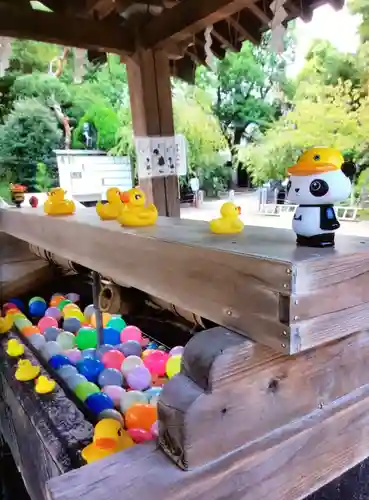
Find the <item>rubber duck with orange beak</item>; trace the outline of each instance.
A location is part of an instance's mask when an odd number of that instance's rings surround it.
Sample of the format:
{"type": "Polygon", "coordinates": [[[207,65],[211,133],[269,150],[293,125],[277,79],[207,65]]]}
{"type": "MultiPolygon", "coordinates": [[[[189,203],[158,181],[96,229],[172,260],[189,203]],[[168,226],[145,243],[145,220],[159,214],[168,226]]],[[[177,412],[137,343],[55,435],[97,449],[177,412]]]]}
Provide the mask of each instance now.
{"type": "Polygon", "coordinates": [[[158,217],[158,211],[154,204],[150,204],[146,207],[146,198],[144,193],[140,188],[136,187],[121,193],[121,198],[123,205],[118,218],[119,223],[123,226],[136,227],[141,227],[153,225],[155,224],[158,217]]]}

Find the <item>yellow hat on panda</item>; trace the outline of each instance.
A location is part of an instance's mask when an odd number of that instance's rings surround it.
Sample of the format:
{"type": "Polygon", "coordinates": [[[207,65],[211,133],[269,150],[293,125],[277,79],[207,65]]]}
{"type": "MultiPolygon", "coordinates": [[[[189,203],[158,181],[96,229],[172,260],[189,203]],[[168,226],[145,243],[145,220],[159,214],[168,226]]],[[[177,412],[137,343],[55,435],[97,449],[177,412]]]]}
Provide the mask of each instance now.
{"type": "Polygon", "coordinates": [[[344,162],[344,159],[341,153],[336,149],[325,147],[315,147],[317,148],[312,148],[304,152],[298,159],[295,165],[294,165],[288,169],[288,174],[295,176],[306,176],[321,173],[332,171],[339,170],[344,162]]]}

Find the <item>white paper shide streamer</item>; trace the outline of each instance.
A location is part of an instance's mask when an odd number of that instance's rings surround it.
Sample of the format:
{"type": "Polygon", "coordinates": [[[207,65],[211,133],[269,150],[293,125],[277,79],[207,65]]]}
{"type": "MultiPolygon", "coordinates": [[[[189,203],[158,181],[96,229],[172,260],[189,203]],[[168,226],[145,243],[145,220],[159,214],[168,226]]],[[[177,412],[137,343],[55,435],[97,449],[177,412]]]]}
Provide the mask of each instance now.
{"type": "Polygon", "coordinates": [[[211,50],[212,42],[212,38],[211,33],[213,28],[212,24],[205,29],[204,34],[205,42],[204,49],[206,58],[205,59],[207,66],[215,72],[216,70],[215,58],[213,53],[211,50]]]}
{"type": "Polygon", "coordinates": [[[9,62],[12,50],[11,47],[11,43],[12,39],[8,37],[0,37],[0,77],[3,77],[5,75],[5,71],[9,66],[9,62]]]}
{"type": "Polygon", "coordinates": [[[274,14],[272,21],[268,24],[271,29],[271,46],[274,51],[279,54],[284,53],[284,37],[286,30],[282,24],[284,20],[289,16],[283,6],[286,2],[286,0],[273,0],[270,5],[270,9],[274,14]]]}
{"type": "Polygon", "coordinates": [[[86,74],[86,70],[85,66],[87,57],[87,51],[84,49],[83,49],[78,48],[74,49],[74,82],[78,84],[82,83],[84,75],[86,74]]]}

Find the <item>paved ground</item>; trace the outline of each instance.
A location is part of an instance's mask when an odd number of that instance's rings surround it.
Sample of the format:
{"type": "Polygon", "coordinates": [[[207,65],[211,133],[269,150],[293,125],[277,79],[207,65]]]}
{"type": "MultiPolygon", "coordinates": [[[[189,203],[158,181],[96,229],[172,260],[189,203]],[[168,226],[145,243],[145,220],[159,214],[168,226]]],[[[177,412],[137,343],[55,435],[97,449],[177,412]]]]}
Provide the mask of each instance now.
{"type": "MultiPolygon", "coordinates": [[[[291,228],[292,218],[292,214],[285,214],[281,216],[265,215],[259,215],[257,212],[258,202],[258,198],[255,192],[248,193],[236,194],[234,199],[235,203],[241,207],[241,217],[246,225],[285,228],[291,228]]],[[[181,208],[181,217],[183,218],[207,221],[219,216],[221,206],[226,200],[218,200],[204,201],[203,205],[199,208],[192,207],[186,208],[181,208]]],[[[369,221],[364,221],[360,222],[341,222],[341,226],[340,230],[341,234],[350,234],[369,237],[369,221]]]]}

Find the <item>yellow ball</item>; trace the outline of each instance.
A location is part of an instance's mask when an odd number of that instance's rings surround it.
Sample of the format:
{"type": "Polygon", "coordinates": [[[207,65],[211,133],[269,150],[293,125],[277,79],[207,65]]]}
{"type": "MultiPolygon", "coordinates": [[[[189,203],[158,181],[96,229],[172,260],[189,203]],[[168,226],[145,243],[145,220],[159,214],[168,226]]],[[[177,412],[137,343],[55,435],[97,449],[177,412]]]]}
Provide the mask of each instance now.
{"type": "Polygon", "coordinates": [[[169,358],[166,364],[166,373],[169,378],[173,378],[172,377],[180,372],[182,356],[180,355],[174,355],[169,358]]]}
{"type": "Polygon", "coordinates": [[[62,311],[63,315],[65,315],[67,311],[76,311],[74,310],[80,311],[80,309],[77,305],[73,304],[66,304],[62,311]]]}
{"type": "MultiPolygon", "coordinates": [[[[106,327],[107,325],[107,324],[111,318],[111,314],[106,312],[105,312],[101,314],[102,318],[103,327],[106,327]]],[[[91,316],[90,321],[91,325],[95,328],[97,327],[96,322],[96,317],[95,313],[91,316]]]]}
{"type": "Polygon", "coordinates": [[[75,309],[70,309],[66,311],[64,315],[64,319],[72,318],[77,318],[81,323],[85,322],[85,318],[83,313],[79,310],[75,309]]]}

